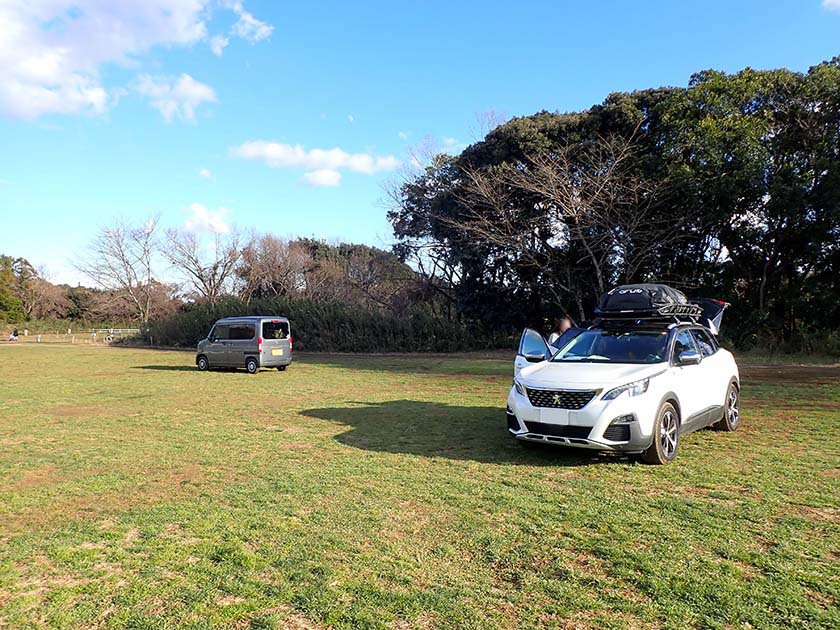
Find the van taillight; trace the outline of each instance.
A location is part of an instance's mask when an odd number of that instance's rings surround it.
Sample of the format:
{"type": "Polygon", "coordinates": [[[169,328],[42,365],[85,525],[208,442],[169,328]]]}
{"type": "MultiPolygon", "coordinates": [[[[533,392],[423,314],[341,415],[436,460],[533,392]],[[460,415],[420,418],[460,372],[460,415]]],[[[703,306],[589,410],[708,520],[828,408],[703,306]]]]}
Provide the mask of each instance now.
{"type": "Polygon", "coordinates": [[[293,339],[291,335],[289,335],[289,339],[290,351],[292,350],[293,339]]]}
{"type": "Polygon", "coordinates": [[[262,353],[262,345],[263,341],[262,337],[259,337],[258,340],[258,353],[262,353]]]}

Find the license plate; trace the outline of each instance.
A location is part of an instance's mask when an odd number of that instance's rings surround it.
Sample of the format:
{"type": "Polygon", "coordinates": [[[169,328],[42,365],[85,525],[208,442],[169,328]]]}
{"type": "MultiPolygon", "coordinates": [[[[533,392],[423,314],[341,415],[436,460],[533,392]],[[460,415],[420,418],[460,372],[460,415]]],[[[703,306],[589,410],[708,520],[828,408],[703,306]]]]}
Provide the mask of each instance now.
{"type": "Polygon", "coordinates": [[[272,355],[275,356],[282,356],[283,354],[283,350],[281,349],[272,349],[272,355]]]}
{"type": "Polygon", "coordinates": [[[545,423],[563,425],[568,425],[569,423],[570,414],[569,410],[563,409],[541,408],[539,416],[539,421],[545,423]]]}

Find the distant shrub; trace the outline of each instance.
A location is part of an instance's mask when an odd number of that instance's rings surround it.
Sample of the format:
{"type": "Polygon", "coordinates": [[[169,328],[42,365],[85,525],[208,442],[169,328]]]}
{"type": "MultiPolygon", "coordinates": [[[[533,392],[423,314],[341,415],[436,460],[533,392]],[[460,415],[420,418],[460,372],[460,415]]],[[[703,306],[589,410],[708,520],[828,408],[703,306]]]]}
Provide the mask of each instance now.
{"type": "Polygon", "coordinates": [[[450,352],[514,347],[517,335],[514,331],[488,331],[477,325],[439,320],[420,310],[415,310],[402,317],[384,313],[365,310],[355,305],[336,302],[316,302],[309,300],[261,299],[247,303],[236,298],[228,298],[212,306],[206,303],[187,304],[173,315],[151,322],[143,334],[144,340],[153,345],[177,347],[192,347],[206,336],[215,320],[223,317],[253,315],[280,315],[290,318],[295,349],[314,351],[345,352],[450,352]]]}

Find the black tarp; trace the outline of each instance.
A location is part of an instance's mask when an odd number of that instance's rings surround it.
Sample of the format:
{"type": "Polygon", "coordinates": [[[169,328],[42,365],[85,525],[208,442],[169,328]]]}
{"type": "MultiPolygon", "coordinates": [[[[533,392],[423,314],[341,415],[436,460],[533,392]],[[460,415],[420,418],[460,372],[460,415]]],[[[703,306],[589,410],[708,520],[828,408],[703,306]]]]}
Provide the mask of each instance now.
{"type": "Polygon", "coordinates": [[[621,285],[602,295],[599,301],[598,314],[645,312],[658,312],[667,311],[669,307],[689,304],[686,296],[680,291],[669,286],[661,284],[635,284],[631,285],[621,285]]]}

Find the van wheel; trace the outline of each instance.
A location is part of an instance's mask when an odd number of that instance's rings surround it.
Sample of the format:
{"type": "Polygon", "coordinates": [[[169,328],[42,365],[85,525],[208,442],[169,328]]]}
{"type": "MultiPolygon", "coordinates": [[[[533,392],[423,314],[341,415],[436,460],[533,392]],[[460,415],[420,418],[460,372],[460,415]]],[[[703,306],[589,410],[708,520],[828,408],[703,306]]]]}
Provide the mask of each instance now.
{"type": "Polygon", "coordinates": [[[287,367],[288,366],[283,365],[281,366],[277,366],[277,370],[280,371],[285,371],[287,367]]]}
{"type": "Polygon", "coordinates": [[[724,414],[722,419],[713,425],[714,429],[725,431],[734,431],[738,428],[740,421],[740,400],[738,388],[734,383],[731,383],[727,391],[727,395],[724,407],[724,414]]]}
{"type": "Polygon", "coordinates": [[[209,363],[206,357],[202,355],[203,356],[199,356],[196,362],[196,365],[199,371],[207,371],[209,368],[209,363]]]}
{"type": "Polygon", "coordinates": [[[246,368],[249,374],[256,374],[259,369],[259,364],[255,358],[252,357],[247,359],[246,364],[246,368]]]}
{"type": "Polygon", "coordinates": [[[645,463],[659,465],[667,464],[676,458],[679,439],[679,420],[677,411],[671,403],[665,403],[660,409],[654,427],[653,440],[649,448],[641,454],[641,458],[645,463]]]}

